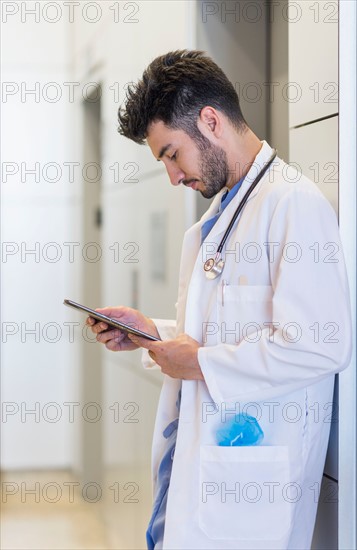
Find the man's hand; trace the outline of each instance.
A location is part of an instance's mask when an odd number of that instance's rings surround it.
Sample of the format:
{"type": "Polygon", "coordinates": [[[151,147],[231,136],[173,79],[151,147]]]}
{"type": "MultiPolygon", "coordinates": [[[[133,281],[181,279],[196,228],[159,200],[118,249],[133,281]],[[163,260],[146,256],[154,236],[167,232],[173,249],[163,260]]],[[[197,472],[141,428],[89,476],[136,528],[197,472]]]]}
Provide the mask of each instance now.
{"type": "Polygon", "coordinates": [[[138,346],[148,349],[150,357],[160,366],[163,373],[168,375],[173,378],[188,380],[205,380],[198,362],[197,353],[200,346],[199,342],[195,340],[186,334],[180,334],[177,338],[170,340],[155,342],[130,334],[129,339],[138,346]]]}
{"type": "MultiPolygon", "coordinates": [[[[97,335],[97,341],[104,344],[108,350],[115,351],[127,351],[137,349],[140,345],[129,339],[127,334],[117,329],[110,328],[104,321],[97,321],[91,317],[87,317],[86,323],[90,326],[93,333],[97,335]]],[[[98,309],[96,311],[154,336],[160,337],[154,322],[145,316],[140,312],[134,309],[127,307],[119,306],[117,307],[109,307],[98,309]]]]}

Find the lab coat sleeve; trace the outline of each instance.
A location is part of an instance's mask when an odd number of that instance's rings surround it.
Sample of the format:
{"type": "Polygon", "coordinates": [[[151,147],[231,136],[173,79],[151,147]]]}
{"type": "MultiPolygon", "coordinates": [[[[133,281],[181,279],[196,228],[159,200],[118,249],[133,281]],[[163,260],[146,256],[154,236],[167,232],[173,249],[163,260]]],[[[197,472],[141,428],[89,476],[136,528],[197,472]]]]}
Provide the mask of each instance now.
{"type": "Polygon", "coordinates": [[[351,325],[349,293],[342,250],[335,213],[321,193],[312,189],[292,190],[279,199],[268,224],[268,242],[276,243],[273,256],[270,260],[270,277],[272,289],[272,314],[274,325],[264,327],[254,342],[254,335],[233,345],[223,343],[199,348],[198,360],[209,391],[214,402],[267,399],[288,393],[319,381],[345,368],[349,363],[351,352],[351,325]],[[301,259],[295,262],[285,261],[283,252],[287,243],[297,243],[301,251],[301,259]]]}
{"type": "MultiPolygon", "coordinates": [[[[174,320],[153,319],[159,333],[161,340],[171,339],[175,338],[176,332],[176,321],[174,320]]],[[[145,368],[156,368],[156,369],[160,368],[155,361],[154,362],[148,353],[149,350],[143,349],[142,354],[142,363],[145,368]]]]}

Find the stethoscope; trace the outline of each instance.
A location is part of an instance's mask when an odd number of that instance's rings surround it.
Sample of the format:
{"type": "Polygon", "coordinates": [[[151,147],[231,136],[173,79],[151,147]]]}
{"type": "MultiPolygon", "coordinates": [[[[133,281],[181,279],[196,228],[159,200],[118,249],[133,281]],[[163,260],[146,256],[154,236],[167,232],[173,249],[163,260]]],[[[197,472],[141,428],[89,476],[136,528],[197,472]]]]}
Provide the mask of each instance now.
{"type": "Polygon", "coordinates": [[[222,251],[225,243],[239,215],[253,190],[267,171],[276,157],[277,156],[277,152],[274,148],[273,153],[268,162],[260,172],[247,191],[239,204],[231,220],[217,249],[215,257],[207,260],[204,264],[204,270],[208,279],[214,279],[218,277],[222,274],[225,264],[225,262],[222,258],[222,251]]]}

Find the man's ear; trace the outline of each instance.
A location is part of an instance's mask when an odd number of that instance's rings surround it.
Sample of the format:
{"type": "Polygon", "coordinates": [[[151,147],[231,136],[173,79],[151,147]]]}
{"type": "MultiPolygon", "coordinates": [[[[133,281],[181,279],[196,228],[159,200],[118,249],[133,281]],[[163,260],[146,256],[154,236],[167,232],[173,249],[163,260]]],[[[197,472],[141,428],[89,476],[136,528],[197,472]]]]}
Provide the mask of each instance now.
{"type": "Polygon", "coordinates": [[[222,120],[220,115],[215,108],[209,106],[205,106],[200,112],[200,114],[197,123],[198,128],[205,137],[211,140],[215,138],[219,138],[222,133],[222,120]]]}

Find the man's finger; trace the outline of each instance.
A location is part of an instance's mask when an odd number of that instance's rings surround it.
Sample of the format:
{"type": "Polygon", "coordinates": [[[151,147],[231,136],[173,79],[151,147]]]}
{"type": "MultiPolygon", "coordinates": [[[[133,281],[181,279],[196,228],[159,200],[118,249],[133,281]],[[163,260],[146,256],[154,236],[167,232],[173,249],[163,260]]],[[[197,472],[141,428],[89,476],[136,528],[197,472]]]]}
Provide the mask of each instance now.
{"type": "Polygon", "coordinates": [[[151,349],[153,346],[153,342],[150,340],[146,338],[138,336],[134,334],[128,333],[128,336],[131,341],[138,346],[147,349],[151,349]]]}
{"type": "Polygon", "coordinates": [[[119,343],[125,339],[126,335],[121,331],[117,329],[110,329],[112,330],[103,331],[97,334],[97,341],[101,343],[106,343],[112,340],[116,342],[117,343],[119,343]]]}
{"type": "Polygon", "coordinates": [[[148,349],[151,347],[151,342],[147,338],[141,337],[131,333],[128,333],[128,336],[131,341],[138,346],[143,348],[148,349]]]}

